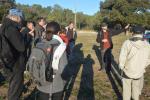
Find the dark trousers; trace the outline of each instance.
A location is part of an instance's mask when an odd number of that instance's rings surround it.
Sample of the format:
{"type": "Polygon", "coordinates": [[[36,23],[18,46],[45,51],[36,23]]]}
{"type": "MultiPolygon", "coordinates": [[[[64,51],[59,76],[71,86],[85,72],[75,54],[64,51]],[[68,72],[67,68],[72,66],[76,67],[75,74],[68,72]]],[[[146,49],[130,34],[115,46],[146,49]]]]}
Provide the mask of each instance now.
{"type": "Polygon", "coordinates": [[[13,71],[8,70],[10,69],[4,68],[3,69],[3,74],[4,76],[9,82],[8,96],[8,100],[20,100],[20,97],[22,93],[23,87],[23,83],[24,79],[23,76],[24,72],[23,65],[22,67],[20,63],[24,63],[19,61],[21,60],[18,60],[15,64],[13,68],[13,71]]]}
{"type": "Polygon", "coordinates": [[[69,42],[69,45],[68,50],[69,48],[68,53],[68,58],[71,59],[73,58],[73,50],[75,46],[75,41],[73,40],[69,42]]]}
{"type": "MultiPolygon", "coordinates": [[[[50,96],[48,93],[44,93],[40,91],[39,92],[37,96],[37,99],[35,100],[49,100],[50,96]]],[[[63,92],[56,92],[58,93],[53,93],[51,99],[52,100],[63,100],[63,92]]]]}
{"type": "Polygon", "coordinates": [[[102,59],[101,64],[101,69],[103,69],[101,70],[106,69],[106,71],[110,71],[111,69],[111,55],[112,57],[111,53],[111,49],[110,48],[108,49],[102,49],[101,52],[101,61],[102,59]]]}

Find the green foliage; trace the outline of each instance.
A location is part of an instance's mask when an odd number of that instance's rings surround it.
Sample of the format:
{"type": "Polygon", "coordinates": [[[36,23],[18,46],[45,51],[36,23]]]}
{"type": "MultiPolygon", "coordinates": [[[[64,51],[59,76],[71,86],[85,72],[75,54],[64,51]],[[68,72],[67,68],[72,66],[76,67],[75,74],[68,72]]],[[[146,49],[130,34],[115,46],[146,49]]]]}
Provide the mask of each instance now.
{"type": "Polygon", "coordinates": [[[100,27],[100,25],[102,22],[103,21],[102,14],[100,12],[97,12],[94,16],[92,16],[93,19],[92,19],[93,21],[91,22],[92,25],[94,30],[98,31],[100,27]],[[93,23],[92,23],[93,22],[93,23]]]}
{"type": "MultiPolygon", "coordinates": [[[[57,4],[52,7],[51,6],[45,7],[43,7],[40,5],[35,4],[31,6],[27,5],[16,4],[18,5],[16,6],[24,11],[26,20],[32,20],[36,21],[37,17],[41,16],[46,18],[48,22],[49,21],[55,21],[59,23],[64,26],[67,26],[69,22],[74,21],[75,17],[75,13],[71,10],[69,9],[65,9],[58,5],[57,4]]],[[[85,14],[81,12],[77,12],[76,14],[77,20],[77,28],[82,29],[93,29],[93,26],[95,29],[95,26],[99,26],[99,21],[100,23],[101,18],[99,13],[94,14],[96,15],[90,16],[85,14]]]]}
{"type": "MultiPolygon", "coordinates": [[[[43,7],[41,5],[35,4],[31,6],[27,5],[20,4],[16,4],[17,8],[22,9],[24,13],[26,21],[27,20],[31,20],[36,22],[36,19],[39,17],[45,17],[48,22],[51,21],[55,21],[59,23],[64,26],[67,26],[69,22],[73,21],[74,23],[75,18],[75,14],[72,10],[68,9],[65,9],[58,5],[57,4],[53,6],[43,7]]],[[[76,12],[77,25],[76,25],[78,29],[86,29],[91,30],[95,29],[95,30],[99,29],[99,25],[102,21],[102,17],[100,13],[101,12],[98,12],[92,16],[85,14],[82,12],[76,12]]],[[[10,6],[6,5],[4,6],[0,6],[0,19],[2,19],[2,17],[7,11],[8,10],[5,10],[10,8],[10,6]]]]}
{"type": "Polygon", "coordinates": [[[120,22],[121,24],[125,24],[129,23],[134,24],[141,24],[146,26],[150,25],[149,22],[149,15],[150,13],[146,10],[150,9],[150,1],[148,0],[106,0],[105,2],[101,2],[100,5],[101,8],[100,9],[101,13],[103,13],[103,17],[106,16],[107,16],[108,20],[111,22],[120,22]]]}
{"type": "Polygon", "coordinates": [[[11,4],[9,3],[5,3],[7,4],[0,5],[0,23],[2,20],[3,16],[4,16],[9,12],[7,11],[11,8],[11,4]]]}

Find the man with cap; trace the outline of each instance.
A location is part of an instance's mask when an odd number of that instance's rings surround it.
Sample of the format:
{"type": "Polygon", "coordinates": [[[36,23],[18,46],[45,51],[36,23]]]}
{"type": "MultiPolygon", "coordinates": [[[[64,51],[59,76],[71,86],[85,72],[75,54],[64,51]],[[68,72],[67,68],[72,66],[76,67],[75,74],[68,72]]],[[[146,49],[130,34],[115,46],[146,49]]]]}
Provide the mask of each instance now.
{"type": "Polygon", "coordinates": [[[119,68],[121,69],[123,80],[122,78],[123,86],[123,100],[131,100],[131,97],[134,100],[139,100],[139,96],[141,93],[143,82],[143,76],[145,72],[146,67],[150,64],[150,46],[148,42],[143,39],[144,28],[142,26],[138,25],[133,27],[133,33],[132,37],[125,41],[122,46],[119,59],[119,68]]]}
{"type": "MultiPolygon", "coordinates": [[[[11,9],[6,17],[6,18],[3,19],[1,28],[0,29],[0,34],[6,38],[9,43],[9,51],[7,50],[5,50],[5,52],[7,51],[12,53],[13,57],[13,59],[11,59],[14,63],[10,65],[11,64],[5,64],[5,66],[3,69],[3,73],[6,78],[7,80],[8,78],[9,83],[8,96],[8,100],[21,100],[19,99],[20,97],[22,92],[23,86],[23,80],[24,66],[24,58],[23,53],[25,50],[24,40],[21,35],[20,30],[20,26],[21,18],[23,18],[23,14],[17,9],[11,9]],[[9,68],[7,67],[6,66],[10,66],[9,68]]],[[[1,53],[3,53],[2,51],[1,53]]]]}
{"type": "Polygon", "coordinates": [[[110,71],[111,67],[111,49],[113,48],[113,44],[112,41],[111,36],[106,23],[102,23],[101,28],[101,30],[98,34],[97,38],[98,40],[96,41],[100,43],[101,53],[101,69],[99,69],[99,71],[102,70],[106,69],[106,71],[110,71]]]}

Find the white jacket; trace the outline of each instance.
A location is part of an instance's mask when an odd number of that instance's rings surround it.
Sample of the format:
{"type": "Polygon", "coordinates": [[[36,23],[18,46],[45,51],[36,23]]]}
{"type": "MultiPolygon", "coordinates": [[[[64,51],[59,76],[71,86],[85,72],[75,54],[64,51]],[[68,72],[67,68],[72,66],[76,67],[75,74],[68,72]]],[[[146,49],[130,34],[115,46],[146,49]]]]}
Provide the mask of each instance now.
{"type": "MultiPolygon", "coordinates": [[[[150,44],[146,41],[139,40],[137,41],[126,40],[123,44],[122,48],[121,49],[119,60],[119,66],[121,70],[123,70],[126,75],[130,78],[136,79],[141,77],[145,73],[145,69],[150,63],[150,44]]],[[[136,38],[134,37],[142,38],[142,35],[136,35],[132,37],[136,38]]]]}

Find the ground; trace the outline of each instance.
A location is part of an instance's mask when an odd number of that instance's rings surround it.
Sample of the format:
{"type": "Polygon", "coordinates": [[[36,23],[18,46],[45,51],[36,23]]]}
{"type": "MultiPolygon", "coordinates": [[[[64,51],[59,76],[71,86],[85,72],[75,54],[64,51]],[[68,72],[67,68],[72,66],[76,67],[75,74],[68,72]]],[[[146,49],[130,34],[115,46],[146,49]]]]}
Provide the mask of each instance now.
{"type": "MultiPolygon", "coordinates": [[[[71,63],[70,61],[69,73],[71,73],[71,81],[67,84],[69,84],[66,91],[67,91],[65,94],[65,100],[67,100],[69,97],[69,100],[121,100],[122,96],[122,93],[121,82],[117,77],[113,70],[110,74],[106,74],[106,72],[104,71],[98,71],[98,70],[100,67],[100,63],[98,59],[99,51],[99,44],[96,43],[96,33],[92,32],[82,32],[78,34],[78,39],[75,48],[74,52],[76,59],[74,59],[71,63]]],[[[112,52],[114,57],[114,61],[117,63],[118,62],[118,58],[121,46],[124,40],[125,40],[130,36],[125,36],[123,33],[118,35],[113,36],[113,39],[114,47],[112,52]]],[[[141,100],[150,100],[150,67],[149,69],[148,67],[147,72],[145,75],[145,81],[144,88],[142,93],[141,100]]],[[[5,99],[8,85],[7,84],[3,84],[5,85],[0,86],[0,100],[1,100],[5,99]]],[[[28,92],[22,96],[22,99],[28,96],[28,95],[33,88],[31,86],[29,91],[28,89],[28,92]]],[[[27,100],[33,100],[31,98],[27,100]]]]}

